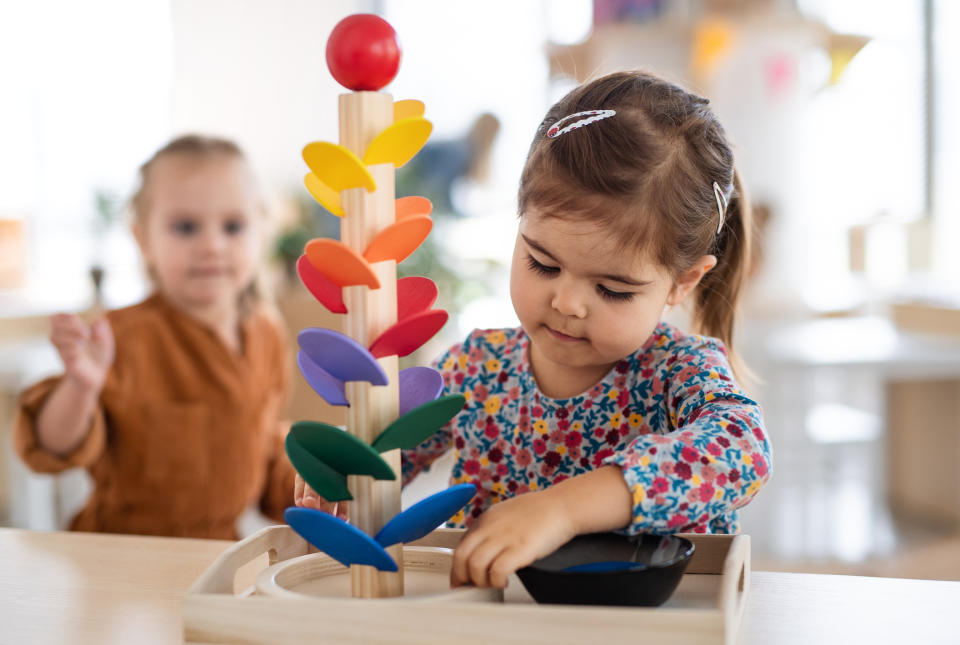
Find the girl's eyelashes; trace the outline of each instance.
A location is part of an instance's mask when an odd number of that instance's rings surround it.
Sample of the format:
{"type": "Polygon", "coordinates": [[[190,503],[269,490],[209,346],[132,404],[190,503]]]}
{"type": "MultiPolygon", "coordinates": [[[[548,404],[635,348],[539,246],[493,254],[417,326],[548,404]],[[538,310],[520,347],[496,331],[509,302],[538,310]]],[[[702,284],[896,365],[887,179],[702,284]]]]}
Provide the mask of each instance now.
{"type": "MultiPolygon", "coordinates": [[[[598,284],[597,289],[598,293],[606,300],[617,302],[625,302],[630,300],[637,294],[630,292],[620,292],[611,290],[602,285],[598,284]]],[[[529,268],[538,274],[544,277],[554,277],[560,272],[560,268],[545,265],[537,261],[533,256],[528,254],[527,263],[529,268]]]]}
{"type": "MultiPolygon", "coordinates": [[[[183,218],[174,220],[171,224],[171,229],[177,234],[183,236],[189,236],[197,233],[200,229],[200,225],[196,220],[183,218]]],[[[247,227],[247,223],[243,218],[227,219],[222,226],[224,233],[230,236],[238,235],[244,232],[247,227]]]]}
{"type": "Polygon", "coordinates": [[[542,264],[536,260],[533,256],[528,254],[527,263],[529,268],[535,272],[545,277],[551,277],[557,275],[560,271],[559,267],[554,267],[542,264]]]}
{"type": "Polygon", "coordinates": [[[246,227],[246,222],[241,219],[230,219],[224,225],[224,231],[229,235],[237,235],[243,232],[246,227]]]}
{"type": "Polygon", "coordinates": [[[197,230],[198,227],[195,221],[187,219],[178,219],[173,222],[171,226],[172,230],[179,235],[188,236],[194,234],[197,230]]]}
{"type": "Polygon", "coordinates": [[[608,300],[620,302],[628,301],[633,298],[635,294],[631,292],[620,292],[611,290],[601,285],[597,285],[598,291],[602,297],[608,300]]]}

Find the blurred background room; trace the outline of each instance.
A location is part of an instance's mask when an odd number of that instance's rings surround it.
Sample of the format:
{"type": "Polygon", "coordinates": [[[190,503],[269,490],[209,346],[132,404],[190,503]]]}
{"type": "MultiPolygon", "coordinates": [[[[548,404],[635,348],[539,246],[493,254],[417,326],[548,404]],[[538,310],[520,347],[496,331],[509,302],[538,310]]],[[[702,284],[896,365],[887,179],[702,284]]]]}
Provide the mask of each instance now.
{"type": "MultiPolygon", "coordinates": [[[[435,232],[400,272],[433,277],[452,319],[438,338],[407,361],[421,364],[472,329],[517,325],[506,287],[516,221],[516,185],[530,139],[546,108],[578,82],[616,69],[641,67],[680,82],[707,97],[727,128],[758,215],[758,249],[736,346],[755,374],[748,389],[762,405],[775,452],[774,479],[743,512],[743,530],[753,536],[754,569],[960,580],[960,252],[960,194],[950,189],[960,170],[960,73],[960,45],[948,35],[960,31],[960,3],[949,0],[487,0],[476,2],[433,0],[87,0],[7,0],[0,5],[0,475],[0,526],[62,529],[90,490],[83,471],[54,477],[29,474],[11,452],[9,431],[17,394],[28,384],[62,369],[47,336],[50,313],[123,307],[143,299],[149,289],[130,230],[127,203],[139,164],[172,136],[191,131],[233,138],[245,148],[262,183],[271,222],[270,285],[291,334],[306,326],[336,327],[340,322],[311,298],[290,268],[311,236],[337,236],[339,221],[314,203],[303,187],[302,146],[313,140],[337,141],[337,85],[325,68],[324,44],[332,27],[348,13],[377,12],[396,27],[404,53],[399,73],[386,92],[423,101],[435,130],[426,148],[398,174],[398,195],[424,194],[435,202],[435,232]]],[[[322,404],[298,377],[288,416],[341,423],[341,413],[322,404]]],[[[405,492],[406,503],[444,486],[443,463],[405,492]]]]}

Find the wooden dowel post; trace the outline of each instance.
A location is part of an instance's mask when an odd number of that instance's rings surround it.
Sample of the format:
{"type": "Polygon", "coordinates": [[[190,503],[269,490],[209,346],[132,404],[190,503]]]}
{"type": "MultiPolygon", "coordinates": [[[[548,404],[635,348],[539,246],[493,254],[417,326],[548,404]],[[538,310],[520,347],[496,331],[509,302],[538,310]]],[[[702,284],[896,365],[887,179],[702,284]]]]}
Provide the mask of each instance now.
{"type": "MultiPolygon", "coordinates": [[[[361,255],[377,234],[395,221],[395,171],[392,164],[378,164],[369,168],[378,188],[371,194],[362,188],[351,189],[341,193],[344,215],[341,221],[341,241],[361,255]]],[[[396,284],[396,262],[388,261],[374,264],[373,269],[381,284],[380,289],[371,290],[364,286],[344,288],[344,299],[348,312],[345,318],[345,333],[366,347],[397,320],[396,284]]],[[[398,357],[392,356],[378,360],[388,376],[388,386],[375,386],[362,382],[347,382],[346,395],[350,405],[347,412],[347,431],[369,444],[398,416],[398,357]]],[[[348,476],[348,484],[353,500],[350,504],[350,522],[372,538],[400,509],[400,452],[395,450],[382,455],[398,477],[392,481],[378,481],[366,476],[348,476]]],[[[393,122],[393,101],[391,95],[377,92],[357,92],[339,96],[340,143],[361,157],[372,139],[393,122]]],[[[386,549],[398,564],[398,573],[382,572],[370,566],[355,565],[351,567],[352,595],[356,597],[386,597],[403,595],[402,545],[395,545],[386,549]]]]}

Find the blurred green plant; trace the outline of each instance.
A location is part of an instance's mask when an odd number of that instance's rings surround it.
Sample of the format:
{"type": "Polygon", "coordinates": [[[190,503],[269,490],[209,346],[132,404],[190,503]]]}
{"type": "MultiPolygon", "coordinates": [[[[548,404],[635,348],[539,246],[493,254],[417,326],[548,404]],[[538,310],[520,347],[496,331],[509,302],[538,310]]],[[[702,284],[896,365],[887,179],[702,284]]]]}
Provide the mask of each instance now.
{"type": "Polygon", "coordinates": [[[124,208],[122,199],[117,192],[107,189],[99,188],[94,190],[94,208],[96,215],[93,221],[93,230],[95,235],[100,236],[105,234],[115,225],[120,222],[124,208]]]}
{"type": "Polygon", "coordinates": [[[117,192],[103,188],[96,188],[93,195],[94,216],[91,223],[93,238],[93,256],[89,272],[94,291],[93,296],[95,304],[103,304],[103,286],[105,278],[105,241],[111,230],[121,221],[124,208],[123,200],[117,192]]]}

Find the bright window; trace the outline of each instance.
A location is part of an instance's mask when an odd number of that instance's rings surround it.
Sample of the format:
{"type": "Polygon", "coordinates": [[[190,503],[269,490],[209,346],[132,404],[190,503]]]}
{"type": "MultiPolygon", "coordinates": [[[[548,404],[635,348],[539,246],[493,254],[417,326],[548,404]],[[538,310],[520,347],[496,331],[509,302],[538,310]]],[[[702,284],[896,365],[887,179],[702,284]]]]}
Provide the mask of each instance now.
{"type": "Polygon", "coordinates": [[[124,304],[135,299],[143,288],[136,251],[123,223],[100,237],[96,233],[98,223],[95,196],[98,191],[123,199],[130,194],[138,165],[169,136],[172,77],[172,42],[168,0],[92,0],[80,3],[63,0],[0,4],[0,84],[3,96],[0,111],[0,217],[22,218],[26,229],[27,289],[29,302],[37,308],[82,306],[90,301],[91,284],[88,272],[91,264],[102,260],[106,266],[109,304],[124,304]]]}

